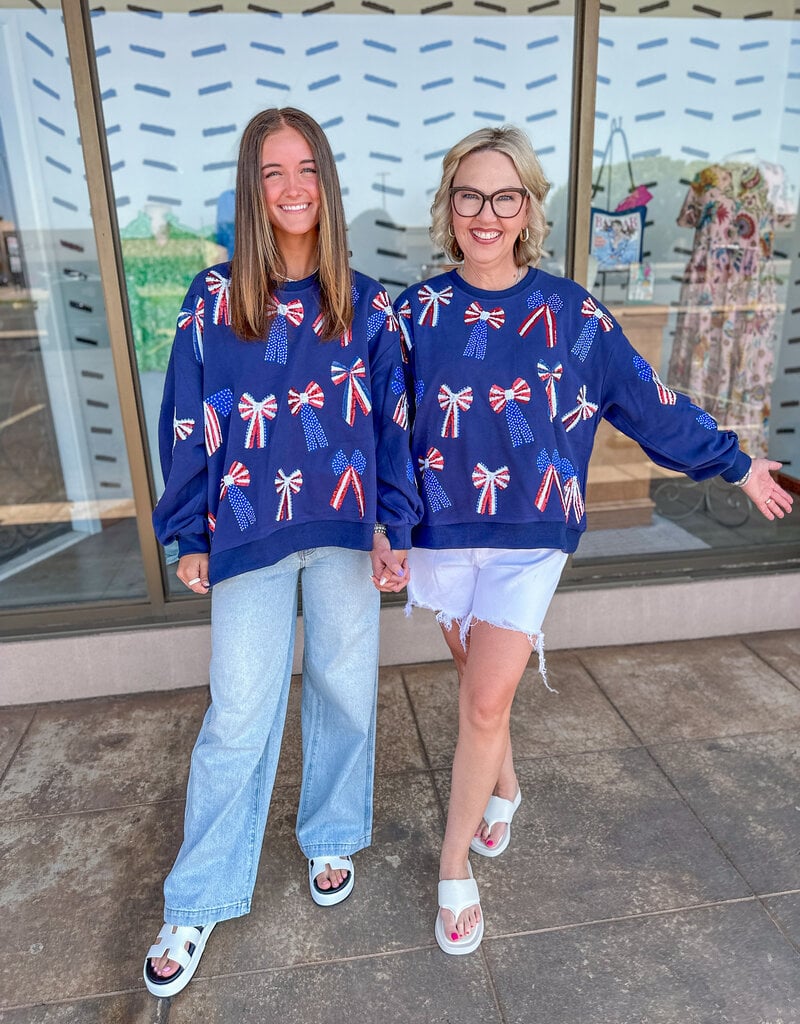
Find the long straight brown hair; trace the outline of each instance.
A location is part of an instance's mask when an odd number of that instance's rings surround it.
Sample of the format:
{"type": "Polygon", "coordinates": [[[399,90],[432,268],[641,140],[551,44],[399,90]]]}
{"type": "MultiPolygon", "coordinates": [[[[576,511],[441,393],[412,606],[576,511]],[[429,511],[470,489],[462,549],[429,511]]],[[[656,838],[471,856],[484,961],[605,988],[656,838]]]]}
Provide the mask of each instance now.
{"type": "Polygon", "coordinates": [[[240,144],[236,178],[234,245],[231,274],[231,323],[236,335],[245,340],[263,340],[275,311],[274,295],[286,275],[286,265],[270,224],[263,195],[261,176],[262,145],[266,138],[286,127],[296,129],[309,144],[316,166],[320,200],[318,243],[320,303],[322,318],[320,337],[330,340],[351,329],[354,314],[346,226],[338,174],[330,145],[322,129],[314,119],[298,108],[268,108],[255,115],[245,128],[240,144]]]}

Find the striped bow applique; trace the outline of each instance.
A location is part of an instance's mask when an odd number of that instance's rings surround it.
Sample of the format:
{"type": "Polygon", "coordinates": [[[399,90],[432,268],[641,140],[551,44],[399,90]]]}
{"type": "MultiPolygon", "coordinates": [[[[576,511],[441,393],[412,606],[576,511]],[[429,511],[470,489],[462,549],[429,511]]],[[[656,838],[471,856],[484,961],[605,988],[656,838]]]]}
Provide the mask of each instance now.
{"type": "Polygon", "coordinates": [[[215,270],[211,270],[206,274],[205,283],[210,295],[214,297],[214,302],[212,314],[212,320],[215,325],[223,324],[229,327],[230,323],[230,279],[215,270]]]}
{"type": "Polygon", "coordinates": [[[337,361],[331,363],[331,379],[335,386],[345,385],[343,399],[342,414],[348,425],[353,426],[356,418],[356,409],[360,408],[365,415],[369,414],[371,410],[371,399],[369,391],[363,382],[366,377],[366,367],[362,358],[358,356],[349,367],[337,361]]]}
{"type": "Polygon", "coordinates": [[[538,511],[544,511],[549,503],[552,492],[554,489],[564,510],[564,497],[562,481],[560,476],[561,460],[557,450],[553,451],[552,458],[546,449],[542,449],[537,457],[537,467],[542,476],[540,484],[534,503],[538,511]]]}
{"type": "Polygon", "coordinates": [[[505,410],[506,418],[512,444],[515,447],[534,442],[534,437],[530,427],[524,416],[520,407],[520,403],[529,403],[531,398],[531,391],[528,382],[518,376],[509,389],[503,389],[500,385],[494,384],[490,387],[488,399],[491,407],[495,413],[499,414],[505,410]]]}
{"type": "Polygon", "coordinates": [[[289,390],[287,399],[291,414],[295,416],[299,415],[308,452],[328,447],[328,441],[323,428],[314,410],[322,409],[325,401],[324,393],[318,383],[312,380],[307,385],[303,392],[293,388],[289,390]]]}
{"type": "Polygon", "coordinates": [[[577,402],[576,406],[561,417],[562,422],[565,426],[567,433],[575,428],[579,423],[591,419],[597,412],[599,407],[597,403],[592,402],[587,399],[587,387],[584,383],[580,388],[577,395],[577,402]]]}
{"type": "Polygon", "coordinates": [[[255,400],[251,394],[245,392],[240,398],[238,405],[238,410],[241,417],[247,424],[245,440],[245,447],[249,449],[256,448],[265,448],[267,440],[267,423],[275,418],[277,411],[277,403],[274,393],[259,401],[255,400]]]}
{"type": "Polygon", "coordinates": [[[194,429],[195,423],[195,419],[191,418],[179,418],[177,415],[177,410],[174,410],[173,417],[173,449],[176,441],[182,441],[190,437],[194,429]]]}
{"type": "Polygon", "coordinates": [[[399,328],[398,321],[395,315],[391,300],[386,290],[381,290],[372,300],[371,307],[378,311],[370,315],[367,322],[367,336],[370,341],[385,326],[389,332],[396,332],[399,328]]]}
{"type": "Polygon", "coordinates": [[[478,302],[474,301],[466,309],[464,315],[464,324],[473,325],[463,356],[481,359],[485,357],[488,332],[487,324],[497,331],[505,324],[505,311],[500,307],[495,307],[490,310],[484,310],[478,302]]]}
{"type": "Polygon", "coordinates": [[[233,391],[227,387],[216,392],[204,400],[203,407],[206,451],[209,456],[213,454],[220,448],[223,438],[219,416],[229,416],[233,407],[233,391]]]}
{"type": "Polygon", "coordinates": [[[409,299],[405,299],[396,311],[400,337],[401,356],[404,363],[408,363],[409,359],[409,355],[412,345],[409,329],[409,322],[412,318],[412,312],[409,299]]]}
{"type": "Polygon", "coordinates": [[[698,414],[695,418],[698,423],[707,430],[714,431],[718,429],[717,421],[705,410],[700,407],[690,403],[690,408],[697,412],[698,414]]]}
{"type": "Polygon", "coordinates": [[[551,348],[557,344],[557,332],[556,315],[563,307],[563,301],[558,294],[553,293],[545,300],[540,290],[536,290],[527,297],[527,304],[531,312],[522,323],[518,329],[518,335],[522,338],[527,336],[535,325],[540,321],[544,324],[546,347],[551,348]]]}
{"type": "Polygon", "coordinates": [[[249,471],[240,461],[234,461],[226,474],[221,479],[220,502],[227,497],[241,532],[245,530],[255,523],[256,519],[253,507],[245,495],[243,488],[249,487],[251,480],[249,471]]]}
{"type": "Polygon", "coordinates": [[[177,319],[177,327],[182,330],[192,329],[193,348],[196,361],[202,365],[204,356],[203,345],[205,299],[201,296],[196,298],[193,310],[182,308],[177,319]]]}
{"type": "Polygon", "coordinates": [[[587,296],[583,301],[580,314],[586,319],[581,331],[571,351],[580,361],[584,361],[591,348],[599,327],[602,331],[607,332],[612,330],[614,322],[609,314],[598,306],[596,302],[591,296],[587,296]]]}
{"type": "Polygon", "coordinates": [[[404,375],[401,367],[396,365],[391,382],[391,390],[398,398],[392,418],[394,422],[400,426],[404,430],[408,429],[409,421],[409,416],[408,395],[406,389],[404,375]]]}
{"type": "Polygon", "coordinates": [[[556,386],[561,380],[563,373],[563,366],[560,362],[551,368],[541,360],[537,362],[537,373],[540,380],[544,384],[548,404],[549,418],[552,423],[557,414],[557,397],[556,386]]]}
{"type": "Polygon", "coordinates": [[[676,392],[664,385],[656,372],[645,359],[638,354],[634,354],[633,361],[638,377],[645,382],[653,382],[656,386],[659,402],[663,405],[667,405],[671,406],[676,404],[677,398],[676,392]]]}
{"type": "Polygon", "coordinates": [[[454,393],[447,384],[441,384],[438,394],[438,404],[445,414],[441,429],[442,438],[450,437],[458,439],[460,426],[460,413],[468,411],[472,404],[474,395],[471,387],[467,386],[454,393]]]}
{"type": "Polygon", "coordinates": [[[585,513],[585,508],[583,496],[576,470],[568,459],[562,457],[560,470],[563,486],[563,498],[565,521],[569,522],[570,512],[574,513],[576,524],[580,523],[585,513]]]}
{"type": "Polygon", "coordinates": [[[277,363],[285,366],[288,353],[287,341],[288,337],[288,331],[287,324],[297,327],[302,324],[304,317],[304,308],[300,299],[295,299],[287,303],[277,303],[273,305],[274,313],[271,323],[265,351],[265,361],[277,363]]]}
{"type": "Polygon", "coordinates": [[[427,284],[419,288],[417,295],[422,307],[418,322],[420,326],[430,326],[434,328],[438,326],[440,307],[445,307],[450,304],[453,296],[453,288],[449,285],[437,292],[427,284]]]}
{"type": "Polygon", "coordinates": [[[209,533],[213,534],[215,532],[216,524],[216,517],[213,513],[209,512],[207,516],[207,524],[209,533]]]}
{"type": "Polygon", "coordinates": [[[444,458],[441,452],[435,447],[429,447],[425,456],[417,459],[422,477],[424,496],[426,502],[431,512],[435,513],[451,506],[450,500],[435,474],[441,472],[444,468],[444,458]]]}
{"type": "Polygon", "coordinates": [[[503,466],[495,470],[490,470],[482,463],[477,463],[473,469],[472,476],[472,482],[474,487],[480,490],[475,510],[480,514],[496,515],[497,510],[497,491],[508,488],[510,480],[510,473],[507,466],[503,466]]]}
{"type": "Polygon", "coordinates": [[[351,487],[356,500],[360,517],[363,518],[365,513],[365,500],[363,484],[361,476],[366,468],[367,460],[359,449],[354,450],[349,461],[346,457],[343,450],[339,449],[334,456],[331,464],[334,471],[339,477],[330,500],[330,505],[337,511],[341,509],[347,493],[351,487]]]}
{"type": "Polygon", "coordinates": [[[275,478],[274,483],[279,499],[278,511],[275,517],[276,521],[291,520],[293,516],[292,496],[298,494],[303,484],[303,478],[301,470],[297,469],[288,474],[280,467],[275,478]]]}

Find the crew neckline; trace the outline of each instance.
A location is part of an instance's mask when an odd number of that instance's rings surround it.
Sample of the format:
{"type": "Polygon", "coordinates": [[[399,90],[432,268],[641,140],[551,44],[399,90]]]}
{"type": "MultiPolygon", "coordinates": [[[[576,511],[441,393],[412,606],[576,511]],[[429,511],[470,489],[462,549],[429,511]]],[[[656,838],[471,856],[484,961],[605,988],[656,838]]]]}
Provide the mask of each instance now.
{"type": "Polygon", "coordinates": [[[508,288],[499,290],[483,289],[469,283],[459,274],[457,268],[447,271],[447,275],[455,286],[468,294],[480,297],[511,297],[527,290],[533,282],[534,276],[538,274],[538,269],[529,266],[525,275],[517,282],[508,288]]]}

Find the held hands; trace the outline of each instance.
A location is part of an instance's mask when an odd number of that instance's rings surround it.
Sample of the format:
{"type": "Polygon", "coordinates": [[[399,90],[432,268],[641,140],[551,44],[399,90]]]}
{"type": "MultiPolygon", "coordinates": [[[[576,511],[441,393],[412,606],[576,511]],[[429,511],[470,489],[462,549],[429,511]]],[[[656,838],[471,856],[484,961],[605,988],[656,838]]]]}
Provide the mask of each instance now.
{"type": "Polygon", "coordinates": [[[394,551],[385,535],[376,533],[373,538],[373,545],[371,555],[373,574],[371,578],[377,589],[382,592],[398,592],[406,586],[409,576],[407,557],[407,551],[403,550],[394,551]]]}
{"type": "Polygon", "coordinates": [[[782,463],[760,458],[753,458],[749,480],[741,488],[751,500],[755,506],[768,520],[781,519],[792,511],[793,496],[778,484],[771,475],[771,471],[779,471],[782,467],[782,463]]]}
{"type": "Polygon", "coordinates": [[[196,553],[182,556],[179,560],[176,573],[179,580],[195,593],[200,594],[206,594],[210,586],[208,576],[209,557],[207,553],[196,553]]]}

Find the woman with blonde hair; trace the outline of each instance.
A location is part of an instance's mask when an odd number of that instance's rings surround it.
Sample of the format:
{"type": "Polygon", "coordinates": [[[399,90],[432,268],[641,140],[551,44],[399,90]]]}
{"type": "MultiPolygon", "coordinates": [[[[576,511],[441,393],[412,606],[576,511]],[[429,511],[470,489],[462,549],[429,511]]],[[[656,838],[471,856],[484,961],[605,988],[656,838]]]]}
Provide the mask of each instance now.
{"type": "Polygon", "coordinates": [[[302,694],[303,772],[295,834],[308,862],[309,893],[320,906],[336,905],[352,892],[355,874],[351,855],[370,844],[376,709],[379,591],[399,590],[407,581],[406,551],[420,508],[408,470],[408,441],[397,321],[382,285],[350,269],[342,199],[333,155],[322,129],[308,114],[289,108],[263,110],[248,123],[241,140],[236,187],[235,247],[232,262],[206,269],[194,279],[181,309],[165,386],[159,435],[165,490],[153,514],[159,541],[179,543],[178,578],[195,594],[212,593],[211,701],[192,755],[182,845],[164,885],[164,924],[144,963],[145,986],[156,996],[174,996],[191,980],[215,923],[249,913],[281,742],[293,660],[298,581],[303,595],[304,639],[302,694]]]}
{"type": "Polygon", "coordinates": [[[456,144],[444,158],[442,179],[432,207],[432,239],[456,267],[402,293],[396,305],[408,352],[408,373],[415,397],[411,446],[424,504],[423,520],[412,532],[410,604],[435,610],[459,675],[459,724],[446,829],[441,853],[435,937],[445,953],[459,955],[476,950],[485,927],[468,852],[495,858],[509,846],[512,819],[522,799],[514,769],[509,728],[512,701],[533,648],[544,675],[543,620],[569,553],[575,550],[586,524],[584,505],[587,469],[597,426],[602,416],[638,442],[657,464],[701,480],[717,475],[742,487],[768,520],[789,513],[793,499],[769,474],[781,464],[746,456],[732,431],[719,431],[713,419],[683,396],[665,388],[654,371],[632,347],[611,314],[579,285],[536,268],[547,229],[542,205],[549,187],[527,136],[516,127],[482,128],[456,144]]]}

